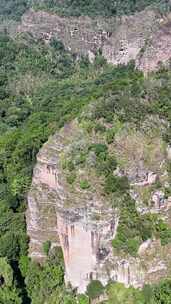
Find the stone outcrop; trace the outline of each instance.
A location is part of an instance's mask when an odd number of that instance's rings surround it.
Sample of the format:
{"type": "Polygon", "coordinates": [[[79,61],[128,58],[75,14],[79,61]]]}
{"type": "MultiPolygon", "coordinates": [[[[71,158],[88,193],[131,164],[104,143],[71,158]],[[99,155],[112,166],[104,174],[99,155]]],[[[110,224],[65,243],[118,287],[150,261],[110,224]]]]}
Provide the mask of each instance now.
{"type": "MultiPolygon", "coordinates": [[[[121,282],[128,286],[142,287],[144,283],[155,282],[161,278],[167,276],[169,269],[171,246],[169,245],[162,247],[159,241],[155,240],[149,240],[140,246],[137,257],[133,257],[114,253],[112,247],[112,241],[115,237],[119,221],[119,215],[117,210],[112,209],[108,203],[99,195],[98,191],[84,190],[72,188],[67,182],[63,171],[61,159],[63,154],[67,149],[75,133],[78,132],[78,126],[76,122],[73,122],[63,128],[60,132],[49,138],[48,142],[44,144],[37,157],[37,163],[34,170],[32,185],[28,197],[27,224],[27,231],[30,238],[29,255],[38,262],[42,261],[46,258],[43,252],[43,243],[47,241],[51,241],[51,248],[58,246],[62,246],[65,264],[65,275],[66,283],[69,283],[81,293],[86,291],[86,287],[91,279],[98,279],[105,285],[110,280],[121,282]]],[[[163,193],[154,192],[153,196],[153,200],[158,199],[159,193],[161,197],[163,193]]]]}
{"type": "Polygon", "coordinates": [[[125,16],[114,18],[110,18],[106,19],[102,18],[98,18],[92,19],[88,17],[81,17],[77,18],[71,17],[62,17],[42,11],[35,11],[31,9],[23,15],[21,24],[17,27],[17,32],[29,32],[36,38],[41,38],[48,43],[53,37],[63,42],[65,48],[79,56],[82,55],[87,55],[92,62],[98,50],[101,50],[102,54],[108,63],[116,64],[126,64],[131,60],[135,60],[137,68],[147,73],[158,68],[161,62],[166,63],[168,62],[171,56],[171,26],[170,15],[164,18],[156,11],[150,10],[146,10],[135,14],[131,16],[125,16]]]}
{"type": "Polygon", "coordinates": [[[103,31],[103,26],[92,20],[88,17],[81,17],[77,18],[69,17],[71,18],[60,17],[54,14],[50,14],[42,11],[36,12],[33,10],[29,10],[22,18],[22,22],[18,28],[18,32],[29,32],[36,38],[41,38],[46,42],[50,41],[54,37],[63,42],[65,48],[74,53],[80,55],[86,55],[95,53],[98,49],[102,48],[104,42],[108,35],[107,31],[103,31]]]}
{"type": "Polygon", "coordinates": [[[31,189],[28,196],[27,224],[27,231],[30,238],[30,244],[29,248],[31,257],[39,261],[45,258],[45,254],[43,252],[43,243],[48,240],[50,240],[53,246],[59,246],[59,240],[57,227],[56,206],[56,202],[57,196],[56,189],[58,182],[56,172],[56,160],[55,155],[57,155],[59,147],[58,147],[54,140],[53,145],[48,144],[48,148],[46,143],[43,148],[44,153],[40,151],[37,157],[37,163],[34,169],[32,185],[31,189]]]}

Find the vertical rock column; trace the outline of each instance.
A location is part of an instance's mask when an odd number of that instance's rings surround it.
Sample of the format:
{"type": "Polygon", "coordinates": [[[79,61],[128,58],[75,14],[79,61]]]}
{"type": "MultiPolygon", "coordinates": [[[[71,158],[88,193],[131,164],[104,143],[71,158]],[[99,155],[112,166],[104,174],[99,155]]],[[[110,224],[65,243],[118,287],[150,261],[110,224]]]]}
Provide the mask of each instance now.
{"type": "Polygon", "coordinates": [[[78,287],[78,291],[81,293],[85,292],[90,279],[93,275],[93,272],[95,269],[97,261],[96,256],[96,250],[94,250],[94,246],[98,247],[98,235],[95,239],[91,230],[85,228],[81,222],[69,223],[67,224],[62,217],[58,216],[58,231],[61,245],[63,250],[65,263],[66,277],[66,281],[71,283],[73,287],[78,287]]]}
{"type": "Polygon", "coordinates": [[[43,244],[47,241],[51,241],[51,247],[59,246],[59,241],[57,225],[57,217],[56,212],[57,200],[59,200],[60,184],[59,186],[57,172],[58,156],[59,152],[62,147],[58,144],[58,140],[56,136],[54,136],[46,143],[40,151],[37,157],[37,163],[34,169],[33,176],[32,185],[28,195],[28,207],[26,215],[27,223],[27,233],[30,239],[29,248],[29,253],[32,258],[38,262],[42,262],[46,257],[43,251],[43,244]]]}
{"type": "Polygon", "coordinates": [[[45,258],[43,251],[43,243],[48,240],[51,241],[51,246],[61,246],[64,254],[65,270],[65,274],[66,282],[69,283],[81,293],[85,292],[88,284],[91,279],[97,279],[104,283],[108,283],[109,275],[105,266],[106,260],[109,254],[112,250],[111,242],[116,232],[118,222],[117,217],[109,207],[98,197],[96,193],[87,193],[84,191],[74,192],[70,191],[65,181],[60,162],[60,154],[67,146],[66,136],[70,136],[70,132],[72,131],[72,127],[65,127],[62,134],[57,134],[50,138],[48,142],[41,149],[37,157],[37,163],[34,170],[32,185],[28,197],[27,224],[27,231],[30,238],[29,251],[31,257],[41,263],[45,258]],[[97,213],[99,216],[97,220],[97,213]]]}

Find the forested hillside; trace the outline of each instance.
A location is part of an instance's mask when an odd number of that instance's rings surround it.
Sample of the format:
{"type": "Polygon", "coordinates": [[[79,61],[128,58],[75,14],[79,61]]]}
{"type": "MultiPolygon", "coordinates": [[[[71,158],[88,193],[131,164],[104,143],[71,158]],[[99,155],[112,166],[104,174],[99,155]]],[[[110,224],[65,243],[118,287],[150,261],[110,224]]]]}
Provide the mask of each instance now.
{"type": "Polygon", "coordinates": [[[7,0],[2,0],[0,3],[0,18],[3,19],[13,19],[17,21],[19,20],[22,15],[26,10],[28,7],[28,0],[19,0],[21,1],[16,0],[12,0],[6,1],[7,0]]]}
{"type": "Polygon", "coordinates": [[[119,0],[115,1],[102,1],[97,0],[93,1],[87,0],[62,0],[26,0],[1,0],[0,5],[0,15],[1,19],[12,19],[18,21],[22,15],[29,7],[33,7],[39,9],[43,9],[52,11],[62,15],[71,16],[71,15],[75,16],[86,15],[93,17],[94,16],[105,16],[107,17],[134,13],[134,12],[143,10],[148,6],[155,7],[159,8],[162,12],[166,12],[170,10],[170,6],[169,1],[165,0],[159,1],[161,0],[131,0],[123,1],[119,0]]]}
{"type": "MultiPolygon", "coordinates": [[[[70,288],[66,289],[64,285],[64,268],[62,255],[59,247],[48,256],[48,243],[44,249],[47,255],[47,261],[42,267],[28,259],[28,239],[26,233],[25,211],[27,203],[26,198],[31,182],[33,168],[37,153],[49,136],[76,117],[81,121],[83,109],[86,113],[88,104],[95,104],[93,115],[86,120],[88,127],[96,133],[105,133],[109,144],[114,135],[114,131],[108,132],[99,124],[99,119],[104,119],[106,123],[110,123],[116,116],[121,124],[132,123],[137,130],[148,115],[158,116],[169,124],[171,120],[171,70],[163,68],[158,72],[145,78],[141,72],[135,70],[134,63],[116,68],[107,64],[100,54],[97,55],[93,64],[89,63],[87,58],[78,59],[65,50],[61,42],[53,39],[48,46],[43,41],[35,41],[30,34],[19,35],[14,41],[4,33],[0,33],[0,40],[0,303],[5,304],[76,304],[89,304],[89,298],[95,298],[104,292],[104,288],[95,280],[88,288],[87,295],[76,296],[75,292],[70,288]]],[[[81,14],[110,16],[134,12],[154,3],[158,4],[160,1],[116,1],[109,5],[109,1],[52,1],[46,0],[41,4],[41,8],[58,11],[62,14],[77,15],[81,14]]],[[[110,283],[105,289],[108,299],[105,303],[155,304],[166,304],[171,303],[171,277],[157,285],[145,286],[142,291],[131,288],[127,289],[121,284],[110,283]]],[[[0,15],[4,18],[18,20],[30,4],[30,1],[14,1],[0,0],[0,15]]],[[[114,248],[123,249],[127,252],[136,254],[137,246],[123,246],[123,236],[129,239],[128,221],[123,217],[123,225],[120,229],[120,234],[113,244],[114,248]]],[[[106,193],[116,192],[113,178],[110,173],[111,162],[109,158],[105,161],[99,157],[99,166],[97,170],[106,171],[105,188],[106,193]]],[[[164,243],[171,242],[171,232],[169,227],[160,225],[157,231],[164,243]]],[[[136,226],[135,236],[142,240],[144,231],[140,229],[141,221],[138,217],[134,205],[133,210],[135,216],[136,226]]],[[[166,144],[171,143],[171,129],[167,128],[162,136],[166,144]]],[[[132,211],[131,206],[125,206],[124,212],[128,218],[132,211]]],[[[118,182],[117,187],[121,187],[121,191],[127,187],[126,182],[123,187],[118,182]]],[[[149,224],[150,219],[146,219],[151,229],[153,222],[149,224]]],[[[72,173],[69,182],[74,182],[72,173]]],[[[33,4],[38,8],[38,1],[33,4]]],[[[88,187],[84,182],[82,187],[88,187]]],[[[168,196],[171,191],[169,187],[168,196]]]]}
{"type": "Polygon", "coordinates": [[[65,1],[57,0],[43,0],[39,1],[35,0],[32,0],[32,3],[35,8],[47,9],[56,12],[60,14],[69,16],[71,15],[78,16],[83,15],[87,15],[92,17],[95,16],[107,16],[105,17],[113,16],[117,16],[130,14],[144,9],[148,6],[156,7],[161,9],[161,11],[165,12],[169,10],[170,8],[169,2],[166,0],[161,1],[159,0],[138,0],[136,1],[132,0],[124,1],[120,0],[114,1],[101,1],[97,0],[93,1],[89,0],[63,0],[65,1]]]}

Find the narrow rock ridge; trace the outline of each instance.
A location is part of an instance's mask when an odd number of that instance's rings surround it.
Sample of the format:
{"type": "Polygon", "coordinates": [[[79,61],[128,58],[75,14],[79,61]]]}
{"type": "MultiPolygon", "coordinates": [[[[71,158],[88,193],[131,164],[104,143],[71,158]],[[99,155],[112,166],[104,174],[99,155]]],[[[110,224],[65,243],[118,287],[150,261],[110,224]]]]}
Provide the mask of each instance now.
{"type": "Polygon", "coordinates": [[[112,240],[116,235],[119,219],[117,211],[112,209],[97,193],[78,189],[72,191],[66,181],[63,172],[61,160],[62,152],[67,149],[68,142],[68,138],[71,139],[78,126],[74,121],[64,127],[60,132],[49,138],[48,142],[44,144],[37,157],[37,163],[34,170],[32,185],[28,197],[27,224],[27,231],[30,238],[29,253],[32,259],[42,263],[46,257],[43,252],[43,243],[49,240],[51,241],[51,248],[58,246],[62,246],[65,264],[65,277],[66,283],[69,283],[81,293],[85,292],[87,286],[91,279],[98,279],[105,285],[110,280],[121,282],[128,286],[141,287],[146,283],[150,283],[155,282],[166,276],[170,268],[169,264],[170,262],[171,246],[169,245],[162,247],[159,241],[155,240],[149,240],[141,245],[137,257],[133,257],[114,254],[112,247],[112,240]]]}
{"type": "Polygon", "coordinates": [[[17,28],[17,33],[25,32],[29,32],[36,38],[41,38],[48,43],[52,38],[56,38],[62,41],[66,49],[78,55],[85,55],[89,57],[90,61],[94,60],[95,55],[98,50],[102,50],[102,55],[106,58],[107,62],[115,65],[120,64],[127,64],[130,60],[135,60],[137,68],[147,73],[154,70],[158,69],[161,63],[167,63],[171,57],[171,14],[163,18],[157,11],[149,10],[148,9],[130,16],[125,16],[114,18],[110,18],[106,19],[102,18],[98,18],[92,19],[88,17],[81,17],[77,18],[71,17],[62,17],[42,11],[35,11],[31,9],[23,15],[21,24],[17,28]]]}

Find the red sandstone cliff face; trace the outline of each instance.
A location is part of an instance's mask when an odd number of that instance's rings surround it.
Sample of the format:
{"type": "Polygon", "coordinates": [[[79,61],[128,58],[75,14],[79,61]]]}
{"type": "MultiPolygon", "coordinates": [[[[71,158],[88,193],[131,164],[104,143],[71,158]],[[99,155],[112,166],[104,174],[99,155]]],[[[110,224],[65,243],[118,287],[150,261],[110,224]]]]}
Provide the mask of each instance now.
{"type": "Polygon", "coordinates": [[[100,49],[104,57],[110,63],[115,65],[120,64],[126,64],[131,60],[136,60],[136,67],[145,72],[146,73],[158,69],[160,65],[160,62],[167,63],[171,57],[171,23],[169,15],[163,19],[156,11],[148,10],[138,13],[132,16],[124,16],[120,18],[112,18],[104,19],[100,18],[92,19],[88,17],[70,18],[64,17],[60,17],[54,14],[40,11],[29,10],[23,17],[21,24],[17,27],[17,32],[30,32],[36,38],[43,38],[47,43],[54,37],[62,41],[66,49],[67,49],[78,55],[87,55],[92,62],[96,52],[100,49]]]}
{"type": "Polygon", "coordinates": [[[66,282],[70,282],[73,287],[77,287],[79,292],[85,292],[90,279],[100,279],[106,284],[109,278],[106,270],[103,270],[103,277],[99,271],[99,253],[103,244],[106,243],[106,251],[108,255],[111,250],[111,242],[116,232],[118,221],[118,216],[108,209],[102,208],[102,204],[96,194],[80,193],[76,195],[70,192],[67,188],[66,182],[62,174],[60,159],[60,154],[67,145],[66,136],[70,137],[76,126],[72,125],[66,126],[62,132],[50,138],[40,151],[37,158],[37,164],[34,170],[33,182],[28,197],[27,226],[27,230],[30,240],[29,252],[31,257],[40,262],[46,258],[43,252],[43,243],[49,239],[51,242],[51,247],[62,246],[64,256],[66,273],[66,282]],[[102,212],[103,216],[103,220],[96,221],[93,217],[96,212],[102,212]]]}

